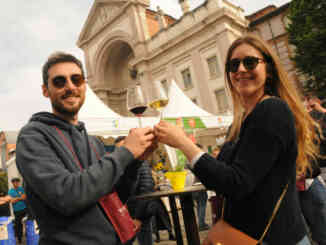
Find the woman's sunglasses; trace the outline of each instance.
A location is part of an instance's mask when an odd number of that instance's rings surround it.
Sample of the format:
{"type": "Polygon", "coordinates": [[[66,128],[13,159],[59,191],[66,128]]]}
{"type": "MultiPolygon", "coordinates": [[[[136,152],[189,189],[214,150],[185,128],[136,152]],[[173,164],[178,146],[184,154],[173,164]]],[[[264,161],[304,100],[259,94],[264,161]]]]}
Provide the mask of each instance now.
{"type": "Polygon", "coordinates": [[[238,71],[241,62],[242,62],[246,70],[250,71],[255,69],[260,61],[264,62],[266,60],[257,57],[251,56],[247,56],[242,59],[236,58],[235,58],[227,62],[227,72],[231,72],[234,73],[238,71]]]}
{"type": "MultiPolygon", "coordinates": [[[[58,88],[62,88],[66,85],[67,81],[67,78],[64,76],[61,75],[57,76],[52,79],[52,84],[53,82],[54,87],[58,88]]],[[[71,82],[77,87],[79,87],[85,83],[85,79],[84,79],[83,75],[79,74],[73,74],[75,75],[71,75],[70,78],[71,82]]]]}

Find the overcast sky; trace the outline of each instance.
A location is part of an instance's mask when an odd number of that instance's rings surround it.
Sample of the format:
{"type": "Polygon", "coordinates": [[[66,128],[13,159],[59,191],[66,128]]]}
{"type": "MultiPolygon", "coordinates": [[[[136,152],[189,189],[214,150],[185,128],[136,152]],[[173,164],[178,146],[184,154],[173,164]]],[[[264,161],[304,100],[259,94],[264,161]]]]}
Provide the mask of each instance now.
{"type": "MultiPolygon", "coordinates": [[[[0,107],[1,109],[0,130],[8,130],[15,129],[17,125],[21,125],[26,122],[32,113],[42,110],[46,110],[50,108],[49,103],[41,94],[41,86],[42,82],[41,73],[41,67],[49,54],[56,50],[60,50],[72,53],[83,60],[83,53],[76,45],[77,40],[91,8],[93,1],[89,0],[57,0],[53,1],[45,0],[32,0],[28,1],[20,0],[5,1],[1,4],[0,31],[0,73],[1,77],[0,86],[0,107]]],[[[288,0],[230,0],[244,9],[247,15],[272,4],[280,6],[290,1],[288,0]]],[[[168,14],[177,18],[181,16],[181,9],[177,0],[151,0],[151,8],[155,10],[158,5],[168,14]]],[[[189,0],[192,9],[204,2],[204,0],[189,0]]]]}

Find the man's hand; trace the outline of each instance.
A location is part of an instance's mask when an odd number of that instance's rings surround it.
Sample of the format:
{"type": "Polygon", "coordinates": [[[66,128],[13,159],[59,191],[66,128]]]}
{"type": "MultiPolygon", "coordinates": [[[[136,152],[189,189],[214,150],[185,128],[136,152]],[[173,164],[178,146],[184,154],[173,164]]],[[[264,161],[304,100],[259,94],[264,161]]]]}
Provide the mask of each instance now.
{"type": "Polygon", "coordinates": [[[144,154],[147,149],[147,148],[151,147],[154,141],[154,138],[153,129],[149,127],[145,127],[147,128],[139,128],[131,129],[129,132],[128,136],[126,137],[122,146],[126,147],[134,156],[136,158],[138,158],[144,154]]]}
{"type": "Polygon", "coordinates": [[[156,139],[155,138],[152,144],[152,145],[149,146],[146,150],[139,158],[139,160],[143,161],[147,159],[158,147],[158,143],[156,139]]]}
{"type": "Polygon", "coordinates": [[[0,205],[10,202],[11,202],[12,198],[8,195],[7,196],[1,197],[0,198],[0,205]]]}
{"type": "Polygon", "coordinates": [[[138,232],[140,230],[142,223],[141,221],[137,219],[133,219],[135,232],[138,232]]]}

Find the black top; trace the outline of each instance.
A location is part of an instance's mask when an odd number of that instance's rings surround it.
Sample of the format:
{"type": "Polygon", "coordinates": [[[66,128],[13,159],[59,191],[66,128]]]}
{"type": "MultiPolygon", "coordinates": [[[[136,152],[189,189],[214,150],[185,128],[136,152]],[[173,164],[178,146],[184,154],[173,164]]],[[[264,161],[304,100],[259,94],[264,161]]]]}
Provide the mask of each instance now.
{"type": "Polygon", "coordinates": [[[300,210],[296,187],[296,163],[297,153],[296,134],[294,117],[287,104],[280,99],[272,97],[259,103],[243,122],[238,141],[234,144],[227,144],[220,154],[217,160],[205,153],[194,166],[194,173],[207,188],[223,194],[227,197],[225,220],[254,238],[259,239],[263,233],[277,201],[288,181],[289,187],[278,212],[264,240],[270,245],[275,244],[295,244],[302,239],[305,234],[305,229],[300,210]]]}

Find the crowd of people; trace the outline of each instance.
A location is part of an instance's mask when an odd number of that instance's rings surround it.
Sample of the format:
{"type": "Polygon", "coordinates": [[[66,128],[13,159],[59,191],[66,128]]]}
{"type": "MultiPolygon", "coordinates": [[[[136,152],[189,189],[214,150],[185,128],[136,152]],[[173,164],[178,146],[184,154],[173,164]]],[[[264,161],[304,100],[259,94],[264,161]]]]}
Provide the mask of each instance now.
{"type": "MultiPolygon", "coordinates": [[[[15,219],[15,231],[19,243],[22,238],[21,218],[26,214],[25,198],[28,202],[28,210],[37,221],[40,231],[39,245],[82,244],[122,244],[120,230],[115,226],[111,216],[120,209],[108,204],[107,208],[102,206],[99,200],[117,192],[119,200],[127,205],[133,224],[134,237],[126,243],[131,245],[137,237],[139,244],[149,245],[154,243],[152,233],[156,234],[156,242],[160,241],[160,229],[168,230],[169,240],[175,240],[169,215],[162,200],[139,200],[134,196],[156,191],[152,171],[147,159],[156,149],[159,142],[178,149],[187,157],[188,167],[200,182],[209,190],[223,196],[226,204],[223,219],[236,228],[266,245],[282,244],[311,245],[310,237],[321,245],[326,244],[326,190],[322,176],[325,165],[325,141],[322,135],[326,128],[326,110],[315,96],[307,97],[305,103],[284,70],[279,59],[265,42],[251,34],[234,40],[226,55],[225,72],[226,86],[230,92],[233,104],[233,121],[222,147],[214,149],[211,155],[188,137],[182,128],[163,120],[152,127],[130,129],[128,136],[116,138],[115,147],[111,152],[107,152],[104,144],[97,138],[88,134],[84,123],[78,120],[78,113],[84,102],[86,89],[85,73],[81,62],[71,54],[57,52],[49,56],[42,69],[43,82],[42,87],[43,96],[50,99],[53,112],[37,112],[21,130],[17,139],[16,158],[17,167],[24,180],[24,190],[19,185],[19,179],[12,179],[13,187],[2,200],[13,203],[15,219]],[[112,213],[107,215],[106,208],[112,213]]],[[[207,191],[202,191],[193,196],[197,206],[198,223],[200,231],[212,228],[206,222],[207,191]]],[[[215,233],[209,230],[204,245],[216,244],[215,233]]]]}

